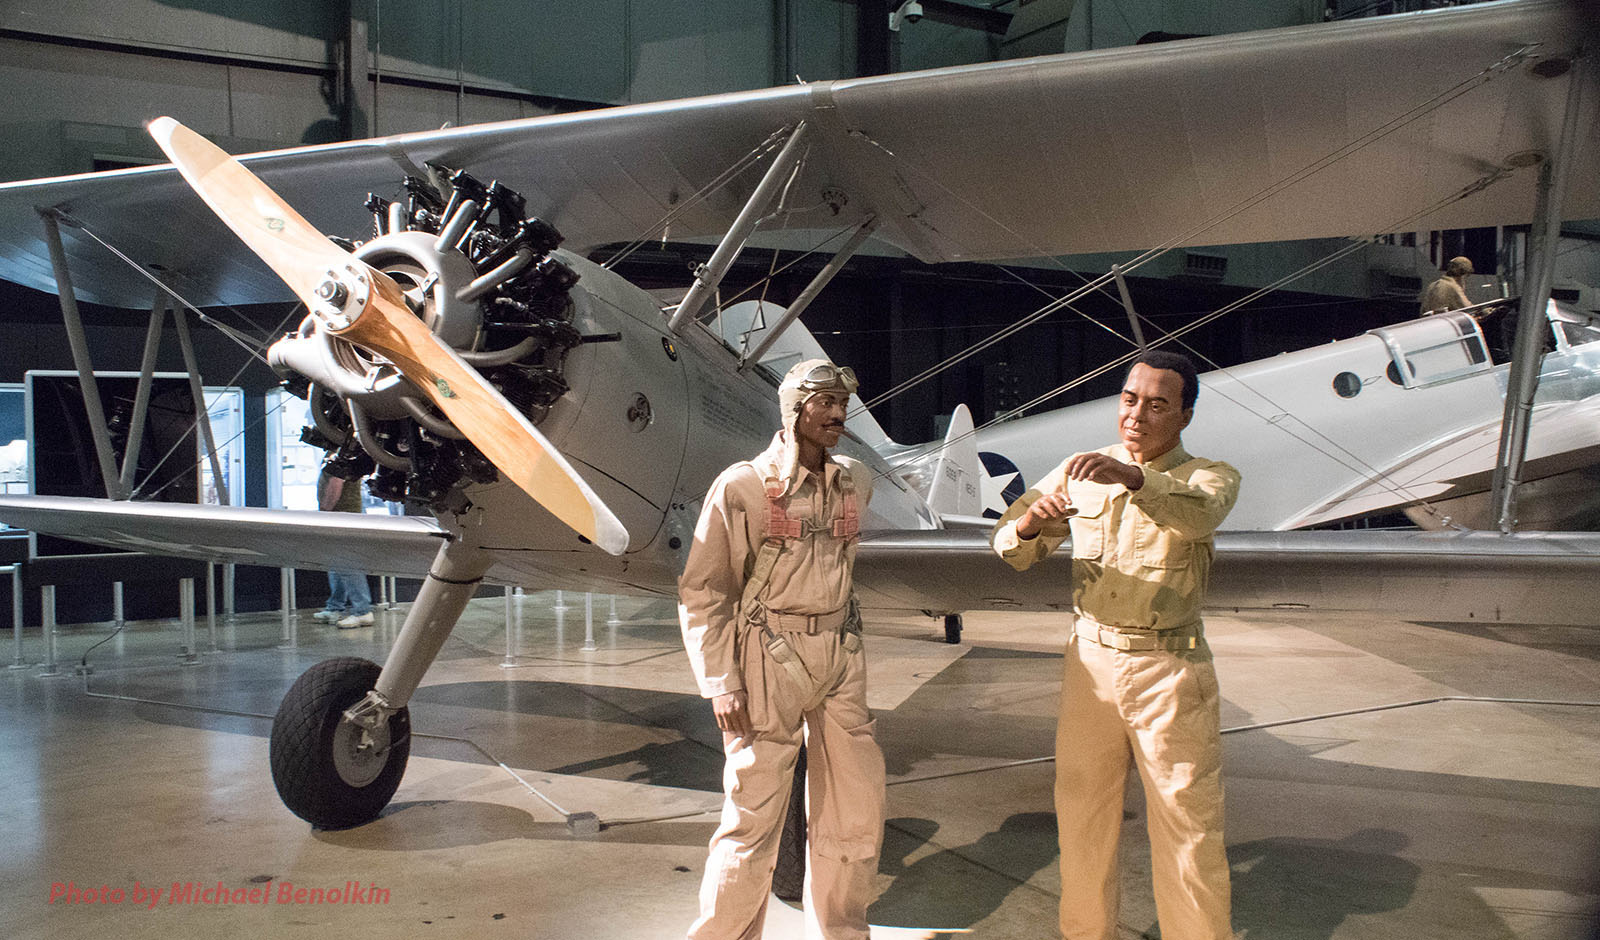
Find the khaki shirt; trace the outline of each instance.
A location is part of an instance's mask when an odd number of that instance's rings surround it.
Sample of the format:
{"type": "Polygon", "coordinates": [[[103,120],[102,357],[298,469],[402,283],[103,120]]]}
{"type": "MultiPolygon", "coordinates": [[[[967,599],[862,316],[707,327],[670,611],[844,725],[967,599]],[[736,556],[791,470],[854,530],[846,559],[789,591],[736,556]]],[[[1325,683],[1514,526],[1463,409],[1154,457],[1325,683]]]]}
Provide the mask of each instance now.
{"type": "MultiPolygon", "coordinates": [[[[1009,565],[1023,571],[1062,544],[1068,532],[1060,525],[1048,526],[1033,539],[1021,539],[1016,532],[1017,521],[1041,495],[1065,492],[1079,513],[1069,520],[1073,557],[1074,605],[1078,613],[1106,625],[1161,630],[1198,624],[1214,551],[1212,535],[1236,502],[1241,474],[1227,463],[1192,458],[1181,445],[1141,466],[1145,481],[1137,492],[1120,485],[1065,479],[1066,460],[1009,508],[995,528],[991,544],[1009,565]]],[[[1097,450],[1124,462],[1136,463],[1122,445],[1097,450]]]]}
{"type": "MultiPolygon", "coordinates": [[[[768,507],[763,480],[780,474],[784,443],[776,435],[770,447],[752,461],[735,464],[718,476],[707,495],[679,587],[679,617],[684,640],[701,694],[707,698],[744,688],[734,647],[742,627],[738,610],[747,578],[765,538],[768,507]]],[[[855,459],[835,455],[825,463],[821,486],[816,475],[801,467],[791,487],[785,513],[792,519],[823,522],[825,529],[799,539],[785,539],[762,600],[769,610],[805,615],[831,613],[849,603],[857,541],[836,539],[826,526],[843,511],[842,473],[851,473],[859,513],[864,518],[872,487],[872,472],[855,459]]]]}
{"type": "Polygon", "coordinates": [[[1453,277],[1446,276],[1433,281],[1424,291],[1421,301],[1421,310],[1424,314],[1457,309],[1470,306],[1471,302],[1460,283],[1453,277]]]}

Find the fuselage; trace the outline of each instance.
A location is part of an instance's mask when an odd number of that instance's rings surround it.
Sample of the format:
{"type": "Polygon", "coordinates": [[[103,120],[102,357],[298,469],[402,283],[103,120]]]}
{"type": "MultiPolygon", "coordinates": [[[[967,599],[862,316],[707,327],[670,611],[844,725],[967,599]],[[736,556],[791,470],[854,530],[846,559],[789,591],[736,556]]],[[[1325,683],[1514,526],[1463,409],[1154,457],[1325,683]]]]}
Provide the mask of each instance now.
{"type": "MultiPolygon", "coordinates": [[[[614,340],[581,344],[568,354],[564,369],[569,388],[538,425],[624,524],[630,536],[628,552],[614,558],[584,544],[519,489],[500,483],[468,488],[472,507],[462,516],[440,518],[446,526],[466,533],[539,581],[559,572],[559,580],[578,589],[589,579],[613,588],[619,583],[650,592],[671,590],[690,544],[701,504],[714,477],[732,463],[752,458],[766,448],[780,424],[776,387],[789,363],[823,352],[797,323],[762,362],[742,371],[739,367],[741,328],[719,321],[691,324],[678,334],[669,330],[659,301],[626,280],[575,255],[559,254],[582,277],[572,292],[575,327],[585,336],[617,336],[614,340]]],[[[933,528],[938,524],[922,496],[899,477],[868,442],[882,434],[868,416],[850,419],[837,451],[865,462],[878,476],[864,527],[875,529],[933,528]]]]}
{"type": "MultiPolygon", "coordinates": [[[[1234,530],[1283,530],[1402,508],[1419,524],[1433,529],[1450,523],[1487,528],[1483,496],[1495,461],[1508,369],[1471,315],[1457,312],[1385,327],[1357,337],[1204,374],[1194,416],[1182,439],[1189,452],[1235,464],[1245,478],[1240,498],[1225,527],[1234,530]]],[[[1554,319],[1553,349],[1544,357],[1528,456],[1522,521],[1537,528],[1591,528],[1597,508],[1591,486],[1573,486],[1576,479],[1591,479],[1600,451],[1600,334],[1580,316],[1554,319]]],[[[989,513],[997,508],[998,495],[1008,482],[1012,495],[1039,480],[1070,453],[1116,442],[1116,398],[1108,398],[981,430],[978,443],[991,477],[989,513]]]]}

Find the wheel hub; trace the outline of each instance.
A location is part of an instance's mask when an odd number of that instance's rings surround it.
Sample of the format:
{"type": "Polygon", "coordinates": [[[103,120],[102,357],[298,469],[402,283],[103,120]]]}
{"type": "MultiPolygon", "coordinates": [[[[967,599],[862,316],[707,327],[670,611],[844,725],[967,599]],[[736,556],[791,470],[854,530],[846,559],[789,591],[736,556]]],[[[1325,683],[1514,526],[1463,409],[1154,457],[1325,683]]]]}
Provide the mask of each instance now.
{"type": "Polygon", "coordinates": [[[385,766],[390,748],[390,736],[387,721],[373,730],[351,721],[348,717],[342,716],[333,734],[332,753],[335,768],[343,781],[353,787],[363,787],[373,782],[381,773],[385,766]]]}

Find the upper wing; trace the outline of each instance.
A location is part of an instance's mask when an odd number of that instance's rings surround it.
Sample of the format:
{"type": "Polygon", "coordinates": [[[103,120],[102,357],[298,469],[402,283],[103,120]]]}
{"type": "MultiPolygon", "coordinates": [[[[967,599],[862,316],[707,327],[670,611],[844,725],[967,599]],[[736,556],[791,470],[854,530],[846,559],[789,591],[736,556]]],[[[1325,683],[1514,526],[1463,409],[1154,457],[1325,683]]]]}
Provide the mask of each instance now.
{"type": "MultiPolygon", "coordinates": [[[[1216,608],[1285,609],[1368,611],[1406,619],[1593,625],[1597,618],[1590,597],[1600,578],[1600,533],[1531,533],[1368,531],[1218,532],[1207,607],[1216,608]]],[[[1015,572],[996,557],[988,543],[988,532],[946,530],[884,534],[863,538],[856,564],[857,585],[865,606],[941,612],[992,609],[1072,610],[1070,556],[1066,546],[1025,572],[1015,572]]]]}
{"type": "MultiPolygon", "coordinates": [[[[719,235],[731,222],[760,175],[749,171],[689,209],[690,197],[775,133],[804,119],[812,124],[811,150],[791,191],[788,229],[831,230],[876,214],[879,238],[927,261],[1017,258],[1181,244],[1221,244],[1528,222],[1535,202],[1532,169],[1499,174],[1519,154],[1553,150],[1570,75],[1550,66],[1595,33],[1591,3],[1529,0],[1353,21],[666,102],[277,152],[248,158],[245,163],[324,232],[357,234],[371,227],[361,205],[368,191],[392,197],[401,177],[432,161],[501,181],[527,196],[530,211],[558,225],[575,249],[642,236],[673,209],[672,238],[719,235]],[[1240,204],[1355,144],[1359,147],[1248,209],[1240,204]],[[1506,57],[1531,48],[1536,56],[1492,72],[1506,57]],[[1448,197],[1497,180],[1458,202],[1448,197]]],[[[60,208],[70,219],[63,233],[74,281],[86,301],[140,307],[152,296],[149,282],[69,226],[74,219],[167,277],[196,304],[286,299],[285,286],[235,245],[169,166],[0,186],[0,277],[50,291],[55,285],[35,209],[60,208]]],[[[1600,177],[1599,108],[1584,108],[1573,179],[1600,177]]],[[[1573,186],[1563,215],[1600,218],[1600,187],[1573,186]]],[[[1592,55],[1582,73],[1588,102],[1597,100],[1592,55]]]]}

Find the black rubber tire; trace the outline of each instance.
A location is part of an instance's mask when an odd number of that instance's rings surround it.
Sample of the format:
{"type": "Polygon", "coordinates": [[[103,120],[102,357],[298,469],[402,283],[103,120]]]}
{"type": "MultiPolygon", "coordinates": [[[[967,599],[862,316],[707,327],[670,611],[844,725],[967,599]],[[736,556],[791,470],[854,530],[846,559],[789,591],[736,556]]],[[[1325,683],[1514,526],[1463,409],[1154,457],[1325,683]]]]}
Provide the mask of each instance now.
{"type": "Polygon", "coordinates": [[[390,745],[381,770],[366,785],[352,785],[342,777],[333,757],[335,735],[346,709],[363,699],[375,684],[382,667],[365,659],[345,657],[322,661],[305,672],[287,692],[273,721],[269,749],[272,778],[283,804],[294,814],[321,829],[341,829],[363,824],[377,817],[396,792],[408,761],[410,740],[409,710],[403,707],[389,719],[390,745]]]}
{"type": "Polygon", "coordinates": [[[772,883],[773,894],[783,901],[799,902],[802,897],[807,855],[806,846],[807,834],[805,809],[806,748],[802,745],[798,752],[793,785],[781,837],[772,883]]]}
{"type": "Polygon", "coordinates": [[[946,614],[944,619],[945,642],[952,645],[960,643],[963,626],[962,614],[946,614]]]}

